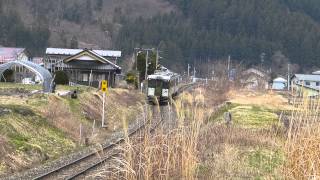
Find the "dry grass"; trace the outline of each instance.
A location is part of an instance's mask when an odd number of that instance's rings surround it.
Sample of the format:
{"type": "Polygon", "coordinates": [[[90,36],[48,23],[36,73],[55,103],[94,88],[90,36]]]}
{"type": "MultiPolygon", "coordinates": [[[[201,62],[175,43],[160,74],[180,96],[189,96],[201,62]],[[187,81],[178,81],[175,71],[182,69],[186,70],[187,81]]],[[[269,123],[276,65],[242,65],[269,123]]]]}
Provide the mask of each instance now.
{"type": "Polygon", "coordinates": [[[305,98],[302,104],[298,105],[296,109],[293,110],[290,119],[290,124],[288,132],[288,138],[286,144],[286,163],[284,169],[285,174],[288,179],[320,179],[320,153],[319,149],[320,145],[320,136],[319,111],[320,107],[319,100],[313,100],[311,106],[309,98],[305,98]]]}
{"type": "MultiPolygon", "coordinates": [[[[121,156],[116,158],[105,167],[104,171],[101,171],[95,175],[109,179],[226,179],[283,179],[281,168],[284,161],[284,143],[285,131],[277,119],[274,113],[278,109],[277,102],[284,103],[282,98],[279,100],[277,95],[271,94],[266,95],[256,94],[250,95],[245,103],[232,106],[228,109],[235,114],[236,122],[229,126],[224,123],[221,112],[216,115],[214,106],[226,100],[225,92],[230,88],[224,85],[220,86],[216,84],[205,89],[199,88],[191,93],[183,93],[175,103],[176,111],[176,116],[170,116],[176,120],[176,126],[170,130],[166,126],[152,133],[148,132],[150,127],[146,127],[146,131],[141,132],[139,136],[127,137],[125,145],[120,148],[123,152],[121,156]],[[261,105],[269,103],[274,100],[274,103],[269,108],[261,105]],[[272,110],[268,109],[272,106],[272,110]]],[[[151,112],[145,114],[146,120],[155,120],[151,112]]],[[[167,120],[171,117],[163,117],[167,120]]],[[[242,94],[240,92],[237,97],[242,94]]]]}
{"type": "MultiPolygon", "coordinates": [[[[78,141],[81,140],[80,133],[80,131],[79,120],[74,117],[69,106],[64,102],[65,100],[57,96],[48,96],[48,104],[46,107],[43,112],[44,113],[47,120],[56,127],[60,129],[72,137],[73,139],[78,141]]],[[[82,129],[84,137],[88,134],[89,130],[86,126],[83,126],[82,129]]]]}
{"type": "Polygon", "coordinates": [[[231,102],[238,104],[244,104],[242,105],[249,104],[253,105],[251,104],[262,106],[264,106],[271,109],[277,109],[288,110],[292,108],[288,104],[288,100],[283,97],[275,92],[271,91],[265,92],[249,91],[247,90],[232,90],[228,92],[228,96],[231,100],[231,102]]]}
{"type": "MultiPolygon", "coordinates": [[[[199,179],[282,179],[281,166],[283,162],[283,143],[284,131],[278,122],[276,112],[284,105],[285,101],[274,94],[270,93],[266,94],[254,92],[242,91],[231,91],[226,95],[232,104],[223,108],[214,114],[210,120],[203,125],[200,134],[200,138],[198,144],[199,157],[198,176],[199,179]],[[232,125],[228,126],[224,123],[223,114],[226,110],[232,113],[233,121],[232,125]]],[[[213,100],[219,100],[219,96],[223,97],[225,94],[211,94],[215,91],[207,91],[207,98],[212,98],[213,100]]]]}
{"type": "Polygon", "coordinates": [[[85,93],[81,95],[80,108],[84,115],[87,121],[91,124],[95,123],[95,127],[91,140],[98,143],[102,141],[112,133],[117,131],[122,130],[122,119],[125,119],[126,123],[131,123],[135,122],[142,111],[140,107],[145,101],[145,97],[140,93],[136,91],[130,91],[122,89],[112,89],[106,97],[105,102],[105,123],[108,128],[104,129],[100,129],[96,127],[101,127],[102,102],[103,96],[101,92],[95,92],[85,93]]]}
{"type": "MultiPolygon", "coordinates": [[[[197,152],[199,134],[201,125],[205,119],[209,117],[210,112],[203,109],[203,98],[200,94],[195,98],[189,94],[184,94],[181,100],[177,100],[174,105],[176,115],[167,113],[165,118],[172,118],[172,120],[176,120],[176,125],[170,130],[166,125],[159,128],[154,132],[150,134],[150,126],[146,126],[144,131],[140,132],[137,136],[131,137],[127,137],[125,145],[122,147],[123,153],[120,157],[114,160],[112,167],[106,167],[105,172],[108,172],[106,176],[109,179],[188,179],[194,179],[197,177],[198,155],[198,150],[197,152]]],[[[158,107],[153,111],[154,115],[149,111],[145,115],[147,121],[155,121],[157,116],[155,112],[159,111],[160,107],[158,107]]],[[[168,121],[168,119],[163,120],[168,121]]]]}
{"type": "MultiPolygon", "coordinates": [[[[97,121],[93,129],[93,122],[94,116],[89,115],[88,120],[84,114],[85,110],[91,111],[96,113],[98,120],[101,120],[101,99],[97,99],[93,94],[96,89],[88,88],[80,88],[78,99],[71,99],[67,97],[62,98],[55,95],[48,95],[36,94],[29,96],[22,94],[4,95],[0,95],[0,173],[7,173],[16,172],[43,162],[57,158],[68,153],[72,150],[77,150],[81,149],[83,144],[101,143],[113,133],[115,127],[120,128],[122,124],[122,118],[125,114],[126,121],[135,120],[139,111],[136,103],[144,100],[140,94],[119,89],[112,89],[107,97],[106,116],[109,123],[109,129],[102,129],[97,121]],[[82,128],[82,135],[80,139],[80,123],[82,128]],[[1,111],[2,109],[9,110],[8,113],[1,111]],[[84,106],[84,104],[91,107],[84,106]]],[[[15,88],[20,85],[14,84],[10,84],[10,88],[15,88]]],[[[63,86],[58,89],[73,89],[73,88],[63,86]]]]}
{"type": "Polygon", "coordinates": [[[281,154],[278,152],[281,147],[273,132],[261,130],[257,131],[258,130],[245,129],[237,127],[228,127],[223,124],[218,125],[209,123],[201,134],[198,148],[201,153],[200,157],[201,159],[201,164],[199,167],[199,179],[236,179],[259,178],[267,179],[280,177],[276,168],[280,167],[282,160],[281,154]]]}

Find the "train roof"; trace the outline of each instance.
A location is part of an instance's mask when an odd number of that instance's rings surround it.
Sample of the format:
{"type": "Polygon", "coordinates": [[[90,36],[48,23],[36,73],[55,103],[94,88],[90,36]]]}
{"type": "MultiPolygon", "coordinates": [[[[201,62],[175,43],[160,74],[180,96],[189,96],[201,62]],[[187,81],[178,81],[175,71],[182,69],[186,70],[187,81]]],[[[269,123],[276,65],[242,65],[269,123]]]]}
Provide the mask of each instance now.
{"type": "Polygon", "coordinates": [[[165,80],[169,81],[170,80],[174,77],[178,76],[180,75],[171,71],[166,68],[165,69],[157,70],[156,70],[154,74],[150,75],[148,75],[148,79],[158,79],[165,80]]]}

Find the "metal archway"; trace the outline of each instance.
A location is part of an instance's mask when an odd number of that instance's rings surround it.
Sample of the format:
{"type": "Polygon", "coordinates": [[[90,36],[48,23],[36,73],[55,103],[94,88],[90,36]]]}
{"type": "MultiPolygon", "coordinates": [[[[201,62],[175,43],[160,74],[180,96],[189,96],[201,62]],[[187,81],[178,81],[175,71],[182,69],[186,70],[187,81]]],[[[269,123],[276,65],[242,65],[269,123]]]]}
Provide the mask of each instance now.
{"type": "Polygon", "coordinates": [[[41,66],[30,61],[23,60],[21,61],[13,61],[3,64],[0,65],[0,75],[2,75],[3,74],[5,70],[9,69],[13,66],[17,65],[22,66],[28,69],[34,73],[39,76],[42,81],[43,85],[43,92],[52,92],[52,81],[53,79],[51,74],[48,70],[41,66]]]}

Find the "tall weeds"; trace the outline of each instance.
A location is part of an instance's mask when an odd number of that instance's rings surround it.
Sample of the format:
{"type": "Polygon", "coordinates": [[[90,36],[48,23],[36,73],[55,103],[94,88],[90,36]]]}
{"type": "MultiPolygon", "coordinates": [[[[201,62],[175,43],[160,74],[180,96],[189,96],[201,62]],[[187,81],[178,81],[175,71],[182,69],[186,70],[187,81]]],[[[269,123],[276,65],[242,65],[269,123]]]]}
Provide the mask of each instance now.
{"type": "Polygon", "coordinates": [[[284,169],[285,174],[288,179],[320,179],[320,119],[319,113],[320,106],[319,99],[302,98],[302,100],[296,101],[295,105],[289,117],[288,137],[286,143],[286,163],[284,169]]]}
{"type": "MultiPolygon", "coordinates": [[[[66,105],[66,101],[65,103],[64,100],[59,97],[55,96],[49,96],[49,100],[48,104],[44,110],[43,111],[43,112],[45,116],[51,124],[65,132],[65,133],[69,135],[75,140],[81,140],[81,138],[79,132],[79,122],[73,115],[71,111],[69,106],[66,105]]],[[[84,136],[89,133],[88,132],[87,128],[84,126],[82,130],[83,136],[84,136]]]]}
{"type": "Polygon", "coordinates": [[[115,160],[114,166],[110,169],[106,170],[109,172],[108,178],[112,177],[112,179],[126,179],[130,180],[137,179],[195,179],[197,174],[198,156],[197,150],[200,127],[205,119],[209,116],[210,112],[204,109],[202,98],[193,96],[186,94],[180,99],[173,104],[174,110],[169,107],[153,107],[158,109],[152,113],[146,113],[145,117],[147,121],[155,122],[158,118],[162,118],[163,122],[155,131],[151,131],[153,124],[146,126],[144,130],[132,137],[127,137],[125,145],[122,148],[123,152],[121,156],[115,160]],[[162,114],[155,115],[161,108],[162,114]]]}

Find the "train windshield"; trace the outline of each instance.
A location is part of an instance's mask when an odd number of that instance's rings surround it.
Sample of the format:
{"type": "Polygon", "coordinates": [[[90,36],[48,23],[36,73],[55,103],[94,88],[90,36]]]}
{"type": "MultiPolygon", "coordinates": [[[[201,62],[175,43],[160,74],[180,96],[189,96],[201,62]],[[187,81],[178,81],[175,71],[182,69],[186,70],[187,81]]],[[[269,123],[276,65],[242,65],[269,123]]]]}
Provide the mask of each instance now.
{"type": "Polygon", "coordinates": [[[156,80],[152,79],[151,78],[148,82],[148,87],[153,88],[157,87],[156,86],[156,80]]]}
{"type": "Polygon", "coordinates": [[[163,85],[162,83],[163,89],[169,89],[169,85],[170,83],[166,81],[163,81],[163,85]]]}
{"type": "Polygon", "coordinates": [[[168,82],[161,80],[150,79],[148,82],[148,87],[153,88],[165,89],[169,89],[169,82],[168,82]]]}

